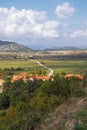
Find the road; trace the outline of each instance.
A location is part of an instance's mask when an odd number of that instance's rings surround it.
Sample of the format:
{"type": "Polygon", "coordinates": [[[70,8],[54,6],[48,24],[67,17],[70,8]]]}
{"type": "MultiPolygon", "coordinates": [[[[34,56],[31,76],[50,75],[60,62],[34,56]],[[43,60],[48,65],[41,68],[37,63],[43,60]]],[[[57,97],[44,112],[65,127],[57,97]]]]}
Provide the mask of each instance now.
{"type": "Polygon", "coordinates": [[[49,70],[50,71],[48,75],[49,76],[53,76],[54,70],[49,67],[48,67],[44,65],[40,62],[37,60],[32,60],[39,64],[39,66],[43,67],[44,68],[49,70]]]}

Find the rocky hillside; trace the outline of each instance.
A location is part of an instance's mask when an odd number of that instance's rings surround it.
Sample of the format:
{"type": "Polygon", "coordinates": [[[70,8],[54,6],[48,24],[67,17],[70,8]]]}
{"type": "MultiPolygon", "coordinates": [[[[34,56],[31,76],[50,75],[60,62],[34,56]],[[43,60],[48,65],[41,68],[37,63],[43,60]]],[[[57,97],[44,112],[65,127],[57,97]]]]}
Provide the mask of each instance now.
{"type": "MultiPolygon", "coordinates": [[[[43,124],[41,129],[44,130],[86,130],[87,126],[86,123],[83,123],[86,122],[87,116],[87,98],[78,98],[76,99],[71,103],[63,104],[54,111],[54,113],[50,114],[50,116],[46,119],[45,124],[44,126],[43,124]],[[84,121],[83,120],[84,118],[84,121]]],[[[39,130],[38,128],[37,130],[39,130]]]]}
{"type": "Polygon", "coordinates": [[[33,51],[31,49],[23,45],[13,42],[4,41],[0,41],[0,52],[26,52],[33,51]]]}

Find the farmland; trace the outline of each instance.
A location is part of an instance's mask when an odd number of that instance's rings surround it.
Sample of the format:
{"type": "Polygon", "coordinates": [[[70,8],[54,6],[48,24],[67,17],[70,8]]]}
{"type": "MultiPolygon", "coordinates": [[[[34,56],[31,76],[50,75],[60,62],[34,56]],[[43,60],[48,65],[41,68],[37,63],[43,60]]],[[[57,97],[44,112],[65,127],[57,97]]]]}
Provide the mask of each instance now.
{"type": "MultiPolygon", "coordinates": [[[[43,61],[45,66],[47,66],[53,69],[55,73],[59,73],[63,72],[70,73],[85,73],[83,72],[87,71],[87,61],[85,60],[64,60],[66,61],[62,60],[38,60],[41,62],[43,61]]],[[[39,67],[39,65],[35,62],[31,60],[24,60],[22,61],[0,61],[0,69],[9,68],[13,67],[14,68],[20,67],[25,69],[26,71],[26,69],[30,71],[33,69],[35,69],[39,67]]]]}
{"type": "Polygon", "coordinates": [[[24,60],[22,61],[0,61],[0,67],[1,69],[14,67],[15,68],[20,67],[25,68],[29,68],[37,66],[38,65],[34,62],[30,60],[24,60]]]}
{"type": "Polygon", "coordinates": [[[52,68],[53,70],[54,68],[55,73],[59,73],[63,72],[70,73],[84,73],[84,71],[87,71],[87,61],[85,60],[64,60],[66,61],[62,60],[45,60],[44,62],[46,66],[48,66],[52,68]]]}

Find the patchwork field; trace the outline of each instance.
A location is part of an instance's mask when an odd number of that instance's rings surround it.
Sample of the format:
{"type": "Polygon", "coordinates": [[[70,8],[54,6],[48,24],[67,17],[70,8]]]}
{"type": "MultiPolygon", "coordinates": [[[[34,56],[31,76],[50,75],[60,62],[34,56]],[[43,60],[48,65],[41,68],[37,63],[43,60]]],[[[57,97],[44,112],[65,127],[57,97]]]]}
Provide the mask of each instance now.
{"type": "MultiPolygon", "coordinates": [[[[63,72],[70,73],[85,73],[83,72],[87,71],[87,61],[85,60],[66,60],[64,61],[60,60],[62,61],[56,60],[38,60],[41,62],[43,61],[44,65],[49,67],[53,69],[55,73],[59,73],[63,72]]],[[[39,65],[35,62],[31,60],[28,60],[24,61],[0,61],[0,68],[2,69],[7,68],[11,68],[11,67],[15,68],[20,67],[28,70],[29,69],[34,69],[39,67],[39,65]]]]}

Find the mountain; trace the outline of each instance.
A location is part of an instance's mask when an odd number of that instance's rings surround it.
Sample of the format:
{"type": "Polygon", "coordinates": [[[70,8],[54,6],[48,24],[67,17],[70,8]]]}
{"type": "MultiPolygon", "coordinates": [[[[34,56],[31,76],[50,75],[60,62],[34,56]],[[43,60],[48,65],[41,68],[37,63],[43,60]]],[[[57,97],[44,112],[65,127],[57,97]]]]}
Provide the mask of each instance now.
{"type": "Polygon", "coordinates": [[[66,46],[64,47],[58,49],[60,50],[78,50],[78,48],[70,46],[66,46]]]}
{"type": "Polygon", "coordinates": [[[44,49],[45,50],[49,50],[53,51],[51,50],[56,51],[54,50],[59,51],[65,50],[63,51],[70,50],[82,50],[82,48],[69,46],[65,46],[63,47],[56,47],[44,49]]]}
{"type": "Polygon", "coordinates": [[[15,42],[4,41],[0,41],[0,52],[28,52],[33,51],[33,50],[23,45],[19,44],[15,42]]]}

